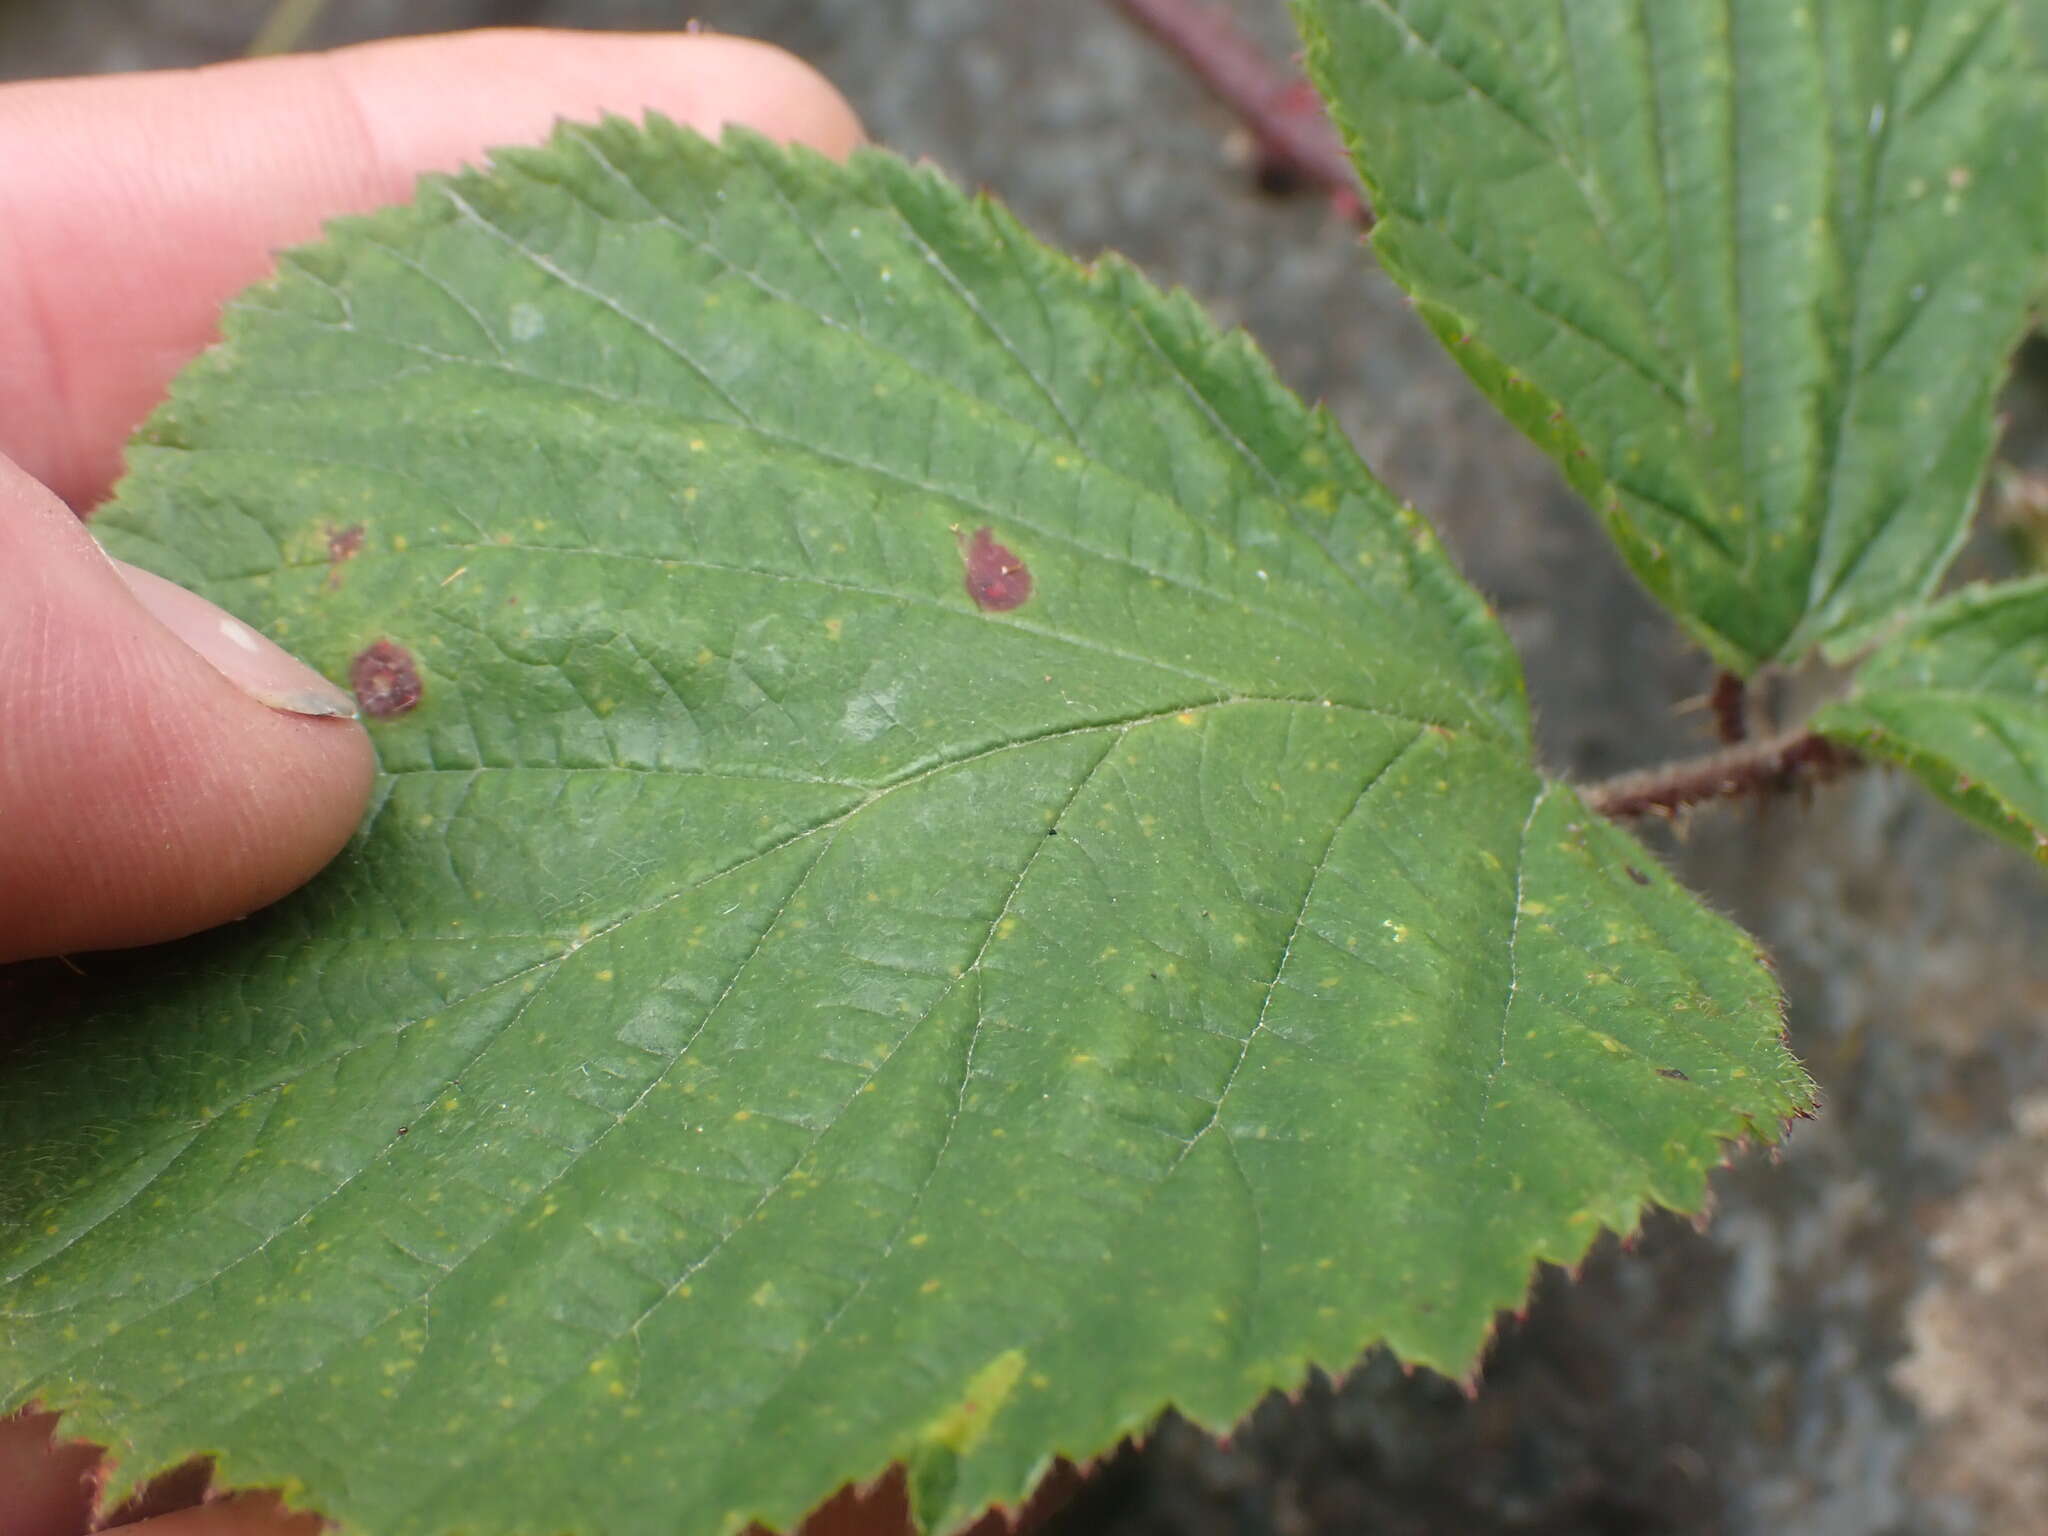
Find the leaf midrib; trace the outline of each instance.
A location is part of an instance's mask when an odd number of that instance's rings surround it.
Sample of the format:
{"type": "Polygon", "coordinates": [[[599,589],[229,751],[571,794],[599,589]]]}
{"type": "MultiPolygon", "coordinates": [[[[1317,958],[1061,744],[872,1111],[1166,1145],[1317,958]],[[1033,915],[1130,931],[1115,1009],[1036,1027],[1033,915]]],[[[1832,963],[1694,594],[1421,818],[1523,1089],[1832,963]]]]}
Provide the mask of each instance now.
{"type": "MultiPolygon", "coordinates": [[[[292,1069],[229,1099],[223,1099],[216,1113],[195,1129],[187,1127],[130,1155],[129,1163],[142,1161],[173,1139],[196,1140],[198,1135],[237,1109],[408,1031],[426,1018],[441,1015],[552,966],[549,981],[585,947],[701,889],[821,833],[832,834],[888,796],[954,770],[965,768],[1011,751],[1025,750],[1055,741],[1108,731],[1124,734],[1145,725],[1161,723],[1187,713],[1202,713],[1233,706],[1258,705],[1340,709],[1413,726],[1419,736],[1430,729],[1446,729],[1440,723],[1332,701],[1247,696],[1221,701],[1200,701],[1126,718],[1086,724],[1009,741],[921,768],[913,766],[878,784],[858,804],[792,832],[642,906],[633,909],[584,934],[581,927],[559,933],[509,935],[493,933],[485,937],[569,941],[563,950],[440,1003],[431,1014],[408,1020],[378,1034],[297,1064],[292,1069]]],[[[121,1211],[148,1187],[145,1183],[124,1200],[20,1270],[0,1274],[0,1281],[11,1285],[32,1274],[121,1211]]],[[[527,768],[508,770],[481,767],[470,769],[398,770],[384,776],[386,781],[417,774],[461,773],[477,778],[499,771],[545,772],[551,770],[527,768]]],[[[362,943],[413,942],[403,936],[359,938],[352,936],[332,941],[340,948],[362,943]]],[[[309,1208],[309,1212],[341,1192],[364,1169],[360,1168],[309,1208]]],[[[522,1015],[548,983],[543,981],[504,1028],[522,1015]]],[[[168,1305],[189,1293],[187,1289],[159,1304],[168,1305]]],[[[386,794],[377,807],[379,815],[390,802],[386,794]]],[[[160,1177],[176,1162],[175,1158],[152,1177],[160,1177]]],[[[15,1314],[38,1317],[57,1315],[53,1312],[15,1314]]],[[[461,942],[474,944],[478,935],[469,935],[461,942]]],[[[310,950],[320,947],[316,939],[304,947],[310,950]]]]}
{"type": "MultiPolygon", "coordinates": [[[[1808,601],[1798,628],[1780,645],[1780,654],[1798,646],[1818,616],[1824,629],[1834,628],[1824,613],[1932,472],[1938,457],[1845,557],[1824,589],[1820,588],[1825,531],[1834,522],[1839,491],[1842,447],[1865,383],[1913,325],[1910,317],[1873,358],[1867,354],[1866,325],[1852,325],[1849,340],[1851,363],[1844,368],[1841,409],[1822,415],[1831,437],[1824,487],[1821,524],[1812,545],[1807,574],[1808,601]]],[[[1957,80],[1984,41],[1996,28],[2003,12],[1987,7],[1974,34],[1956,49],[1948,67],[1906,109],[1908,116],[1916,115],[1957,80]]],[[[1912,56],[1911,52],[1888,73],[1881,143],[1872,159],[1871,190],[1883,188],[1885,167],[1895,140],[1897,87],[1912,56]]],[[[1859,320],[1864,316],[1863,286],[1874,238],[1867,228],[1855,252],[1849,289],[1859,320]]],[[[1913,30],[1911,47],[1917,53],[1929,30],[1924,12],[1921,25],[1913,30]]],[[[1847,228],[1837,209],[1831,209],[1830,232],[1840,234],[1847,228]]],[[[1962,391],[1956,415],[1977,409],[1974,399],[1962,391]]],[[[1937,563],[1921,586],[1922,594],[1931,587],[1946,561],[1937,563]]],[[[1968,423],[1958,418],[1942,436],[1946,444],[1968,423]]],[[[1952,546],[1966,534],[1968,520],[1959,520],[1952,546]]]]}
{"type": "MultiPolygon", "coordinates": [[[[615,1130],[629,1119],[634,1109],[688,1056],[689,1046],[710,1024],[718,1009],[733,990],[775,930],[781,915],[790,905],[830,850],[837,835],[854,817],[895,788],[905,787],[953,767],[957,767],[1003,751],[1035,745],[1052,737],[1043,736],[1013,743],[931,770],[915,779],[880,790],[859,806],[834,818],[816,824],[748,857],[700,881],[699,885],[708,884],[747,865],[822,832],[829,834],[816,855],[783,899],[775,914],[764,924],[754,944],[733,969],[718,997],[704,1011],[689,1039],[674,1054],[652,1081],[624,1111],[615,1114],[610,1124],[605,1127],[528,1197],[528,1202],[539,1199],[568,1176],[615,1130]]],[[[890,1051],[863,1079],[863,1083],[870,1081],[907,1045],[918,1030],[958,988],[969,977],[978,977],[980,961],[985,958],[991,939],[1029,873],[1031,867],[1047,845],[1047,840],[1039,840],[1033,844],[1022,866],[1010,884],[1008,893],[988,926],[975,961],[963,969],[962,974],[950,980],[948,984],[911,1025],[892,1047],[890,1051]]],[[[563,953],[478,988],[463,997],[444,1004],[441,1011],[460,1006],[467,1001],[549,967],[547,978],[522,1001],[512,1017],[481,1044],[471,1058],[472,1063],[488,1050],[529,1011],[557,977],[563,974],[566,964],[583,945],[579,943],[563,953]]],[[[336,1351],[345,1350],[405,1312],[430,1306],[433,1296],[443,1283],[463,1268],[464,1264],[491,1241],[496,1231],[484,1237],[466,1252],[451,1262],[436,1263],[440,1271],[420,1293],[408,1297],[372,1320],[349,1340],[335,1346],[336,1351]]],[[[1117,745],[1139,726],[1158,723],[1171,717],[1180,711],[1160,711],[1123,721],[1088,727],[1056,734],[1067,736],[1103,731],[1113,732],[1103,751],[1083,773],[1077,776],[1074,787],[1068,792],[1064,805],[1069,807],[1113,753],[1117,745]]],[[[700,1272],[728,1249],[732,1237],[747,1226],[745,1218],[734,1224],[732,1231],[721,1236],[708,1251],[695,1260],[632,1324],[604,1341],[604,1348],[608,1348],[635,1333],[639,1326],[672,1296],[675,1284],[686,1283],[691,1276],[700,1272]]],[[[761,1192],[749,1210],[749,1216],[756,1212],[787,1183],[789,1175],[802,1165],[803,1157],[812,1150],[837,1126],[847,1107],[860,1090],[858,1086],[842,1101],[838,1112],[813,1130],[805,1148],[793,1157],[783,1175],[761,1192]]],[[[1416,727],[1414,733],[1368,781],[1344,816],[1337,819],[1330,841],[1333,846],[1343,827],[1354,816],[1375,787],[1384,781],[1393,768],[1428,732],[1431,722],[1411,721],[1416,727]]],[[[344,1179],[301,1212],[281,1232],[299,1224],[315,1212],[337,1198],[354,1182],[377,1165],[402,1142],[396,1137],[390,1139],[344,1179]]],[[[156,1302],[136,1319],[137,1323],[175,1305],[185,1297],[214,1283],[251,1257],[262,1252],[271,1239],[267,1238],[248,1251],[186,1288],[156,1302]]],[[[1258,1032],[1256,1023],[1243,1042],[1237,1064],[1227,1077],[1219,1093],[1209,1121],[1187,1142],[1187,1149],[1191,1150],[1219,1120],[1231,1088],[1258,1032]]],[[[518,1422],[529,1422],[545,1410],[546,1406],[577,1379],[577,1373],[569,1372],[548,1386],[522,1411],[518,1422]]],[[[897,1233],[898,1238],[914,1217],[917,1204],[944,1161],[945,1146],[950,1143],[951,1125],[957,1123],[960,1100],[956,1099],[953,1121],[949,1123],[948,1137],[933,1160],[910,1208],[898,1224],[897,1233]]],[[[606,927],[592,932],[584,943],[595,942],[638,918],[649,914],[686,893],[677,892],[627,914],[606,927]]],[[[472,1463],[466,1463],[460,1467],[452,1467],[429,1487],[408,1501],[417,1508],[430,1507],[433,1498],[443,1489],[463,1475],[472,1463]]],[[[885,1262],[895,1246],[892,1242],[870,1268],[846,1303],[842,1304],[831,1321],[844,1314],[885,1262]]],[[[979,1034],[981,1018],[978,1009],[974,1032],[970,1036],[967,1058],[967,1068],[962,1079],[960,1098],[964,1099],[967,1083],[971,1080],[973,1045],[979,1034]]],[[[162,1177],[183,1154],[182,1150],[157,1170],[151,1180],[139,1185],[120,1209],[142,1194],[154,1179],[162,1177]]],[[[1312,900],[1317,879],[1321,872],[1321,863],[1310,876],[1295,926],[1297,932],[1301,918],[1312,900]]],[[[1292,934],[1278,964],[1272,984],[1268,990],[1268,1002],[1280,983],[1292,945],[1292,934]]],[[[82,1348],[59,1357],[44,1374],[45,1379],[55,1376],[63,1365],[87,1352],[82,1348]]],[[[333,1356],[332,1352],[295,1374],[302,1379],[317,1373],[333,1356]]],[[[308,1063],[298,1075],[303,1075],[340,1059],[348,1052],[336,1053],[320,1062],[308,1063]]],[[[1146,1191],[1148,1201],[1165,1188],[1173,1170],[1169,1170],[1146,1191]]],[[[272,1090],[276,1086],[293,1079],[284,1077],[279,1083],[245,1096],[236,1103],[246,1102],[272,1090]]],[[[184,1134],[186,1148],[196,1143],[206,1126],[184,1134]]],[[[1232,702],[1301,704],[1295,700],[1246,699],[1232,702]]],[[[261,1410],[259,1405],[235,1416],[230,1422],[239,1422],[261,1410]]],[[[86,1228],[66,1239],[66,1247],[81,1239],[92,1229],[86,1228]]],[[[756,1407],[757,1415],[772,1403],[772,1394],[756,1407]]],[[[59,1315],[64,1308],[45,1314],[30,1314],[39,1317],[59,1315]]],[[[801,1368],[799,1364],[791,1369],[791,1381],[801,1368]]],[[[436,1093],[446,1091],[447,1083],[436,1088],[436,1093]]],[[[449,1081],[458,1081],[461,1074],[460,1069],[449,1081]]],[[[1181,1158],[1172,1166],[1176,1169],[1185,1157],[1185,1150],[1181,1158]]],[[[1359,711],[1378,716],[1382,711],[1359,711]]],[[[221,1113],[226,1113],[236,1106],[229,1104],[221,1113]]],[[[113,1215],[116,1211],[109,1211],[101,1220],[113,1215]]],[[[1541,804],[1542,794],[1539,790],[1537,805],[1541,804]]],[[[1323,862],[1327,862],[1328,850],[1326,846],[1323,862]]],[[[1317,703],[1305,707],[1327,707],[1317,703]]],[[[33,1273],[34,1266],[21,1274],[33,1273]]],[[[43,1262],[56,1255],[52,1252],[43,1262]]],[[[21,1277],[11,1275],[10,1281],[21,1277]]],[[[1212,709],[1218,706],[1203,706],[1212,709]]]]}

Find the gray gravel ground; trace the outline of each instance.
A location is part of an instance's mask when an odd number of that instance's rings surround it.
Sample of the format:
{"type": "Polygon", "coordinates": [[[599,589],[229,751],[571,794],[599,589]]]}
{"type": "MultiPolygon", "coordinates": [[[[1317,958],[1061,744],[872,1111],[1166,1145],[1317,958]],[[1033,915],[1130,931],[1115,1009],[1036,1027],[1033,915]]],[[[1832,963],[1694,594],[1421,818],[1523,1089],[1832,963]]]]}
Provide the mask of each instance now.
{"type": "MultiPolygon", "coordinates": [[[[1711,1227],[1655,1219],[1631,1253],[1604,1245],[1576,1283],[1544,1275],[1526,1320],[1507,1327],[1476,1398],[1375,1359],[1337,1388],[1316,1379],[1296,1402],[1269,1401],[1225,1448],[1177,1421],[1113,1462],[1062,1519],[1066,1532],[1698,1533],[2011,1533],[2048,1531],[2048,1391],[2040,1385],[2048,1324],[2028,1302],[2048,1286],[2048,1068],[2041,1024],[2048,995],[2048,892],[2024,858],[1973,836],[1900,781],[1873,773],[1800,807],[1707,815],[1667,854],[1704,897],[1765,937],[1792,997],[1792,1039],[1822,1087],[1826,1109],[1776,1160],[1750,1155],[1721,1177],[1711,1227]]],[[[1115,247],[1254,333],[1299,391],[1328,400],[1384,478],[1426,512],[1510,626],[1526,660],[1548,767],[1590,778],[1703,748],[1705,722],[1674,710],[1709,674],[1637,589],[1548,464],[1493,415],[1433,344],[1347,228],[1317,203],[1263,200],[1228,153],[1232,126],[1163,58],[1096,0],[704,0],[705,23],[782,41],[839,81],[879,139],[1000,194],[1044,237],[1084,254],[1115,247]]],[[[240,51],[269,0],[0,0],[0,78],[205,63],[240,51]]],[[[679,7],[654,0],[333,0],[313,43],[494,24],[652,27],[680,20],[679,7]]],[[[2042,385],[2015,386],[2012,453],[2045,457],[2042,385]]],[[[1288,47],[1280,0],[1235,0],[1247,23],[1288,47]]]]}

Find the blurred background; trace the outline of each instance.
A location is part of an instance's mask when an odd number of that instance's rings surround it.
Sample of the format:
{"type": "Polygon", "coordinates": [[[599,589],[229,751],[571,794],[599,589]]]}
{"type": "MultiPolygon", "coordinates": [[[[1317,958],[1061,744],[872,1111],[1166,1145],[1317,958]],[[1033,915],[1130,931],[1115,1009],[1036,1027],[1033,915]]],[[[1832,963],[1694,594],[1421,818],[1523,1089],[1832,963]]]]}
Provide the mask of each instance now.
{"type": "MultiPolygon", "coordinates": [[[[1745,1154],[1720,1177],[1710,1226],[1654,1217],[1630,1252],[1605,1242],[1576,1281],[1542,1275],[1526,1319],[1506,1323],[1477,1396],[1373,1358],[1340,1383],[1314,1378],[1295,1401],[1270,1401],[1224,1446],[1174,1419],[1100,1469],[1056,1523],[1066,1533],[1220,1536],[1255,1533],[1746,1533],[1796,1529],[1804,1536],[2004,1536],[2048,1531],[2048,1370],[2048,1266],[2048,889],[2024,857],[1972,834],[1894,776],[1869,772],[1800,806],[1719,810],[1658,845],[1692,887],[1766,940],[1791,997],[1790,1037],[1822,1088],[1822,1117],[1797,1127],[1781,1158],[1745,1154]]],[[[1683,709],[1712,673],[1637,590],[1589,516],[1536,452],[1491,414],[1375,269],[1354,224],[1319,196],[1262,194],[1234,119],[1104,0],[578,0],[0,0],[0,79],[204,65],[259,49],[328,47],[403,34],[505,25],[646,29],[701,23],[778,42],[819,65],[851,99],[877,140],[996,193],[1045,239],[1084,255],[1115,247],[1257,336],[1298,391],[1328,401],[1380,475],[1430,517],[1522,648],[1548,769],[1589,779],[1709,747],[1708,716],[1683,709]]],[[[2048,373],[2032,355],[2009,394],[2008,458],[2024,467],[2048,464],[2048,373]]],[[[1282,0],[1217,0],[1284,65],[1294,45],[1282,0]]],[[[1987,532],[1964,559],[1966,575],[2007,563],[2004,536],[1987,532]]]]}

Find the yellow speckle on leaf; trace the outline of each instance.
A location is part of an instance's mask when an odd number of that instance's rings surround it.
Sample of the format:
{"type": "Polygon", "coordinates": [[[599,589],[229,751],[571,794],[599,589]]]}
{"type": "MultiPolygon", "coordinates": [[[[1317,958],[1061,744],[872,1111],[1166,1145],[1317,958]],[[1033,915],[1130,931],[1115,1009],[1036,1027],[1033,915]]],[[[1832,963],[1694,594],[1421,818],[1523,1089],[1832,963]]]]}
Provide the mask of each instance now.
{"type": "Polygon", "coordinates": [[[1023,1351],[1011,1349],[997,1356],[972,1375],[960,1400],[927,1422],[920,1434],[920,1440],[964,1456],[980,1442],[1024,1375],[1027,1359],[1023,1351]]]}

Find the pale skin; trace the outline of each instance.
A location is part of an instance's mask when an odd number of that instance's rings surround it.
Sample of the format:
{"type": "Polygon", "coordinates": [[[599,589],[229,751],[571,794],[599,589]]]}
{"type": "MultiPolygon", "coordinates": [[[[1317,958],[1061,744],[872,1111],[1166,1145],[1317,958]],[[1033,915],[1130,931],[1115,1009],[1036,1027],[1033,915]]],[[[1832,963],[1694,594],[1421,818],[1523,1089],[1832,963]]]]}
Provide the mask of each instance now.
{"type": "MultiPolygon", "coordinates": [[[[657,111],[708,134],[730,121],[842,156],[862,139],[847,103],[808,66],[768,46],[716,36],[479,32],[208,69],[0,87],[0,337],[0,537],[0,961],[131,946],[185,935],[256,910],[304,882],[337,853],[362,816],[375,764],[369,736],[313,674],[194,597],[110,565],[78,516],[103,499],[119,471],[121,444],[185,362],[212,339],[221,303],[269,270],[275,250],[316,238],[322,219],[406,199],[418,174],[476,161],[487,146],[540,140],[555,120],[657,111]]],[[[0,1536],[81,1536],[91,1519],[97,1452],[71,1443],[48,1414],[0,1420],[0,1536]]],[[[168,1513],[123,1529],[138,1536],[310,1536],[320,1523],[258,1494],[168,1513]]]]}

